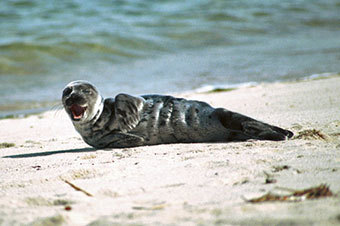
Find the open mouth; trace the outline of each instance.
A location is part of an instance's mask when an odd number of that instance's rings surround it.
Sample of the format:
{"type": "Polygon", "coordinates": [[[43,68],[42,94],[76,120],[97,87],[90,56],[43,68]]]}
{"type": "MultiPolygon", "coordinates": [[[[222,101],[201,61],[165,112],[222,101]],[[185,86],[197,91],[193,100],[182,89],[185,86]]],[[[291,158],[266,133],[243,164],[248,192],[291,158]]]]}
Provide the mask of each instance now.
{"type": "Polygon", "coordinates": [[[85,110],[86,112],[86,107],[83,107],[77,104],[73,104],[73,106],[72,104],[70,108],[69,108],[72,114],[73,119],[76,120],[80,120],[84,115],[85,110]]]}

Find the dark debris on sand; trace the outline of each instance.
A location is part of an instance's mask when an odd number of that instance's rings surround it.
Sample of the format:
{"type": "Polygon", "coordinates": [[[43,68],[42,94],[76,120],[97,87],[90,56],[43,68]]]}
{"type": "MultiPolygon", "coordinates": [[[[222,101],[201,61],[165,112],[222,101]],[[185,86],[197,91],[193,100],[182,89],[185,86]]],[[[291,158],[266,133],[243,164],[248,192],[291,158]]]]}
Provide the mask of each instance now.
{"type": "Polygon", "coordinates": [[[321,131],[314,129],[306,129],[308,130],[304,130],[297,133],[299,134],[295,136],[295,139],[301,139],[312,140],[317,139],[322,140],[326,140],[328,139],[327,135],[323,134],[321,131]]]}
{"type": "Polygon", "coordinates": [[[270,192],[260,197],[247,200],[245,201],[252,203],[273,202],[273,201],[288,202],[293,202],[302,201],[308,199],[317,199],[327,197],[335,196],[333,192],[328,188],[330,187],[324,184],[321,184],[321,185],[314,187],[302,190],[294,190],[288,189],[292,191],[292,193],[288,195],[279,195],[270,193],[270,192]]]}

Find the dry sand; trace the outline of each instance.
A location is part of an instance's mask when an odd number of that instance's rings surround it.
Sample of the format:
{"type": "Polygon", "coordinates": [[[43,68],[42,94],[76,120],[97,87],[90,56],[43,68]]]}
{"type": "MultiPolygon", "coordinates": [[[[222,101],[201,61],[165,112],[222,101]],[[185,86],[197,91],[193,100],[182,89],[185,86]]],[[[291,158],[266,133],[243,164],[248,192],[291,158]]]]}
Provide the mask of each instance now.
{"type": "Polygon", "coordinates": [[[263,121],[293,130],[296,135],[293,139],[281,142],[259,141],[208,144],[181,144],[149,146],[134,148],[102,150],[95,150],[85,144],[72,126],[71,122],[63,111],[52,111],[22,119],[12,119],[0,120],[0,142],[15,143],[14,147],[0,148],[0,224],[7,225],[260,225],[340,225],[340,76],[336,76],[324,79],[286,83],[262,84],[254,87],[242,88],[228,92],[197,94],[182,94],[187,98],[206,101],[217,107],[222,107],[242,113],[263,121]],[[306,189],[323,183],[327,184],[337,196],[333,197],[295,202],[248,203],[244,199],[258,197],[269,192],[280,192],[277,187],[296,189],[306,189]],[[65,180],[88,192],[92,197],[71,187],[65,180]],[[319,133],[297,136],[309,129],[316,129],[319,133]],[[266,183],[267,174],[273,179],[272,183],[266,183]]]}

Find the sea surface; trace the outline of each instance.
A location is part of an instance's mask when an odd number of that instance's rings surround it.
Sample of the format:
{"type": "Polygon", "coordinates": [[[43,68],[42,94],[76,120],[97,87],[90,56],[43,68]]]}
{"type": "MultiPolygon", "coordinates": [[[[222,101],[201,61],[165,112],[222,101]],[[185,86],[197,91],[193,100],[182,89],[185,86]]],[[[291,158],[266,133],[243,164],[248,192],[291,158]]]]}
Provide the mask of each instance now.
{"type": "Polygon", "coordinates": [[[113,96],[121,92],[133,94],[158,93],[164,94],[199,89],[203,87],[233,87],[250,83],[296,80],[314,74],[320,74],[328,72],[340,73],[340,2],[336,0],[273,0],[269,1],[251,0],[101,0],[92,1],[71,0],[0,0],[0,118],[30,113],[44,109],[50,109],[59,104],[62,90],[68,82],[79,79],[88,80],[95,84],[104,96],[113,96]]]}

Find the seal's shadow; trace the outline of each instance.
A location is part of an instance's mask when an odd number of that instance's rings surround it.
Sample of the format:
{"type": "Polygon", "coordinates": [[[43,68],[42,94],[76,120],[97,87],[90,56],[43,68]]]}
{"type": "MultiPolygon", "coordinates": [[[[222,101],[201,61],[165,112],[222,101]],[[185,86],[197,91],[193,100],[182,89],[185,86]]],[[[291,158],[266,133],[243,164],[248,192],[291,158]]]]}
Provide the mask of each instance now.
{"type": "Polygon", "coordinates": [[[96,150],[96,149],[88,147],[88,148],[70,149],[64,150],[50,151],[46,152],[32,153],[23,154],[13,155],[5,156],[2,158],[26,158],[37,157],[53,155],[57,154],[70,153],[75,153],[88,152],[92,152],[96,150]]]}

